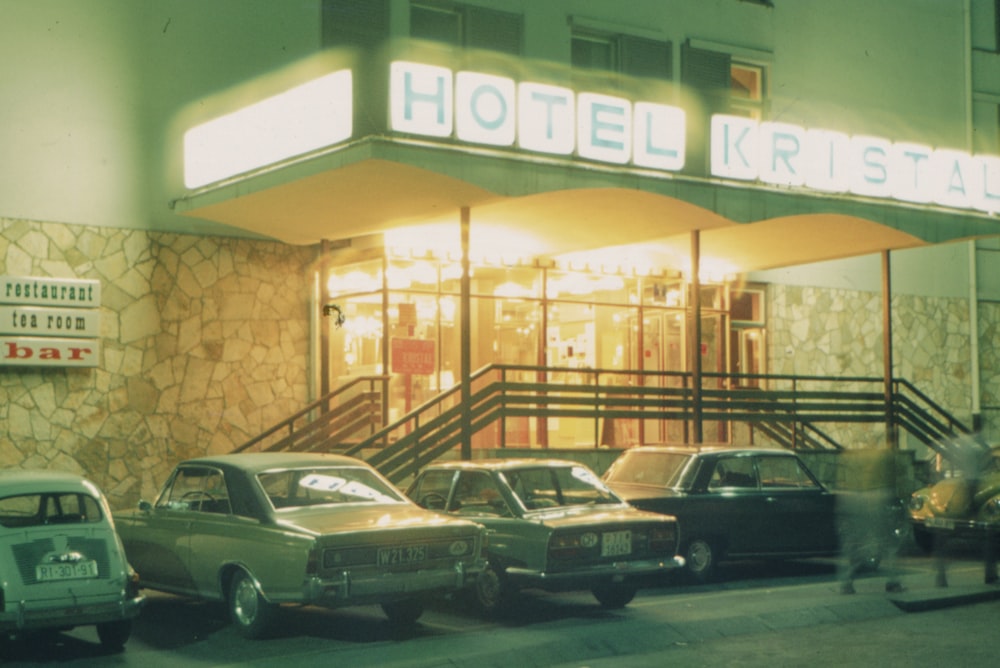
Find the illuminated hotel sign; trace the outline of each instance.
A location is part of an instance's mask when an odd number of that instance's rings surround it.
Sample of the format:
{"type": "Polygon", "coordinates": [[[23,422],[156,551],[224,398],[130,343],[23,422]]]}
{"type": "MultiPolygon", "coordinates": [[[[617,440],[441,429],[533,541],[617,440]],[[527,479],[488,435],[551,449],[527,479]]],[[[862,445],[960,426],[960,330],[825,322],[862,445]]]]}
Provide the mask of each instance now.
{"type": "Polygon", "coordinates": [[[86,279],[77,280],[40,277],[21,277],[1,276],[0,281],[0,366],[96,367],[99,361],[100,345],[100,318],[101,286],[99,281],[86,279]]]}
{"type": "MultiPolygon", "coordinates": [[[[390,64],[388,129],[392,132],[530,152],[668,172],[682,171],[685,165],[685,110],[653,101],[638,101],[540,83],[399,60],[390,64]]],[[[712,118],[710,144],[711,174],[718,178],[960,208],[1000,213],[1000,157],[984,156],[873,137],[806,128],[786,123],[760,122],[743,117],[717,115],[712,118]]],[[[185,134],[185,184],[195,188],[330,147],[352,138],[353,90],[351,70],[341,70],[193,128],[185,134]]]]}
{"type": "Polygon", "coordinates": [[[525,151],[562,155],[575,154],[582,158],[615,164],[627,164],[675,172],[683,168],[685,155],[685,122],[683,109],[652,102],[632,102],[622,98],[592,93],[577,93],[567,88],[532,82],[517,83],[507,78],[463,71],[456,74],[447,68],[398,61],[391,64],[390,87],[390,122],[391,130],[433,137],[454,137],[469,143],[499,146],[516,146],[525,151]]]}
{"type": "Polygon", "coordinates": [[[988,212],[1000,211],[1000,158],[989,156],[974,156],[954,150],[936,150],[928,146],[909,143],[894,143],[882,138],[848,135],[831,131],[808,129],[785,123],[759,122],[742,117],[715,115],[712,120],[711,145],[711,171],[714,176],[789,186],[801,186],[817,190],[981,210],[988,212]]]}

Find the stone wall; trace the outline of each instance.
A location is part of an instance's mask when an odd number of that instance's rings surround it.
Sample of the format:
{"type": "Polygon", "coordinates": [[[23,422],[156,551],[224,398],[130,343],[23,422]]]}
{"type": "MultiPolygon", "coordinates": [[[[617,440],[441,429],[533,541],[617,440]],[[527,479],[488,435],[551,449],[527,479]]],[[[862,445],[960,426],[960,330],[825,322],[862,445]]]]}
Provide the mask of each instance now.
{"type": "Polygon", "coordinates": [[[991,443],[1000,443],[1000,303],[992,302],[980,302],[978,312],[981,410],[983,421],[983,435],[991,443]]]}
{"type": "Polygon", "coordinates": [[[114,509],[134,505],[140,497],[151,500],[176,462],[185,458],[229,451],[302,407],[309,399],[309,273],[316,249],[268,242],[0,219],[0,275],[96,279],[102,284],[101,326],[102,360],[96,369],[0,367],[0,466],[62,469],[84,473],[105,490],[114,509]]]}
{"type": "MultiPolygon", "coordinates": [[[[880,293],[774,284],[769,286],[768,313],[768,372],[774,374],[883,378],[882,297],[880,293]]],[[[908,380],[932,400],[964,423],[971,426],[971,377],[968,304],[966,300],[896,295],[892,298],[893,353],[893,376],[908,380]]],[[[886,442],[883,425],[832,424],[823,426],[841,443],[850,448],[880,447],[886,442]]],[[[1000,367],[994,357],[994,369],[988,372],[992,387],[1000,389],[1000,367]]],[[[902,434],[900,446],[921,449],[923,444],[902,434]]],[[[857,389],[878,390],[877,386],[858,384],[857,389]]]]}

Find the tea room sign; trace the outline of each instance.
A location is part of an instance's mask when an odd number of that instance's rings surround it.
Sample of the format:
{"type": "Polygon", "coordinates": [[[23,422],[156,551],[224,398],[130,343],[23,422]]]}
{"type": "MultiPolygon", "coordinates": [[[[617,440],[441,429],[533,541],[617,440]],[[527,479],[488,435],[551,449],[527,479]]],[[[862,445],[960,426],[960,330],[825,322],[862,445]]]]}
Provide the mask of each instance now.
{"type": "Polygon", "coordinates": [[[100,307],[101,295],[100,284],[97,280],[2,276],[0,280],[0,366],[97,367],[99,359],[100,307]]]}

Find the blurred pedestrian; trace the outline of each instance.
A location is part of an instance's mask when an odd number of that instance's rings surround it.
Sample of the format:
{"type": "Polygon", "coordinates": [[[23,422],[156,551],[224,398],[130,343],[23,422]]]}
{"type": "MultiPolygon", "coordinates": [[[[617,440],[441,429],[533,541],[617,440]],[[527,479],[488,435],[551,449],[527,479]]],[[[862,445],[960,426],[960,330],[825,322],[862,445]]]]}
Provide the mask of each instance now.
{"type": "Polygon", "coordinates": [[[838,494],[838,518],[841,542],[840,591],[844,594],[855,594],[854,581],[860,572],[881,569],[886,575],[885,591],[900,592],[904,590],[900,580],[896,561],[899,547],[898,530],[901,519],[900,512],[897,465],[894,453],[888,450],[873,449],[849,454],[858,465],[848,469],[846,489],[838,494]]]}

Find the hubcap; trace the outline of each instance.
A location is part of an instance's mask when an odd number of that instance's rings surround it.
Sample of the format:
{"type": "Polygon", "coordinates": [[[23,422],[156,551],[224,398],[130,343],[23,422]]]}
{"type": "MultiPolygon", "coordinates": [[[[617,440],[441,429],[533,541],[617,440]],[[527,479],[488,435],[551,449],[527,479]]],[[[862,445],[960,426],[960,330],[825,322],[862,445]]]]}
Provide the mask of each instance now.
{"type": "Polygon", "coordinates": [[[257,592],[253,584],[248,578],[244,577],[240,581],[234,594],[233,610],[236,617],[240,624],[245,626],[252,624],[257,615],[259,602],[257,592]]]}

